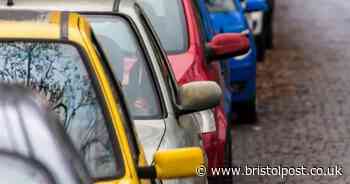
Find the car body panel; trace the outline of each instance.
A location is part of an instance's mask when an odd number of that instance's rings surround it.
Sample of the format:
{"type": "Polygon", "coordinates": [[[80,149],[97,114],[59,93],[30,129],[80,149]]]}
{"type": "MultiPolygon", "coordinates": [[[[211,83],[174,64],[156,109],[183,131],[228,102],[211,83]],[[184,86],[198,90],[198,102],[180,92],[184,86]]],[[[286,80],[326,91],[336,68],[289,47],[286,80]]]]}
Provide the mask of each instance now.
{"type": "Polygon", "coordinates": [[[213,21],[213,25],[215,30],[219,33],[228,32],[239,33],[247,29],[246,25],[245,27],[245,22],[241,15],[238,11],[229,11],[231,12],[226,12],[210,13],[210,16],[213,21]]]}
{"type": "Polygon", "coordinates": [[[195,71],[193,71],[193,68],[196,68],[192,65],[195,65],[194,60],[194,54],[193,54],[189,52],[186,53],[174,55],[170,55],[169,58],[171,64],[176,77],[176,80],[179,81],[183,80],[186,81],[190,81],[190,80],[192,77],[189,79],[186,79],[190,76],[187,75],[191,74],[196,75],[195,71]]]}
{"type": "Polygon", "coordinates": [[[144,149],[146,157],[146,159],[150,164],[153,160],[153,156],[156,151],[158,148],[165,131],[165,124],[163,120],[138,120],[134,122],[138,124],[135,127],[137,131],[138,132],[142,132],[142,134],[139,134],[140,142],[144,149]]]}
{"type": "MultiPolygon", "coordinates": [[[[5,7],[14,10],[30,9],[34,10],[55,11],[59,10],[62,11],[89,11],[93,8],[93,11],[104,12],[108,12],[112,11],[114,6],[115,0],[103,0],[103,4],[101,1],[87,0],[78,2],[69,0],[65,0],[55,1],[53,4],[53,1],[38,0],[32,1],[29,4],[27,1],[19,0],[20,1],[15,1],[13,6],[11,6],[5,7]]],[[[5,2],[1,2],[0,7],[5,6],[5,2]]]]}
{"type": "MultiPolygon", "coordinates": [[[[176,148],[180,148],[192,146],[197,146],[202,147],[198,134],[194,134],[195,130],[191,130],[194,128],[190,127],[182,128],[186,126],[191,125],[192,122],[187,122],[184,120],[180,120],[180,122],[186,122],[180,125],[176,122],[172,122],[164,123],[164,120],[138,120],[136,127],[137,132],[141,132],[143,133],[139,136],[141,141],[140,141],[144,148],[146,157],[148,162],[150,163],[153,161],[153,157],[154,153],[158,150],[176,148]],[[190,139],[187,135],[191,134],[190,139]],[[181,139],[177,138],[181,136],[181,139]]],[[[181,117],[184,118],[192,118],[190,117],[181,117]]],[[[198,127],[195,128],[199,129],[198,127]]]]}

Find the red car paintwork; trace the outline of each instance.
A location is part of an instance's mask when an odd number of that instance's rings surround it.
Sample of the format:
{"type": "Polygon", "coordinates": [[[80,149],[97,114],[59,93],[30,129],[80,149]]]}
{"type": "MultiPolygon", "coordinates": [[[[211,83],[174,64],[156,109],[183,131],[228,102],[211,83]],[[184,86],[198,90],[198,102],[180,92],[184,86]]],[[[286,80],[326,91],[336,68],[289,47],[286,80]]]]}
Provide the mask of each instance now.
{"type": "MultiPolygon", "coordinates": [[[[195,16],[195,10],[191,1],[192,0],[182,0],[186,17],[188,36],[189,34],[189,47],[187,51],[179,54],[169,55],[169,59],[175,74],[177,80],[180,85],[192,81],[208,80],[215,81],[219,84],[224,85],[222,76],[221,78],[220,64],[217,62],[207,64],[204,51],[204,46],[201,40],[200,35],[199,24],[195,16]]],[[[227,121],[224,110],[223,103],[222,103],[214,109],[216,124],[216,132],[202,134],[204,148],[207,154],[210,168],[215,167],[223,167],[225,149],[227,121]]]]}

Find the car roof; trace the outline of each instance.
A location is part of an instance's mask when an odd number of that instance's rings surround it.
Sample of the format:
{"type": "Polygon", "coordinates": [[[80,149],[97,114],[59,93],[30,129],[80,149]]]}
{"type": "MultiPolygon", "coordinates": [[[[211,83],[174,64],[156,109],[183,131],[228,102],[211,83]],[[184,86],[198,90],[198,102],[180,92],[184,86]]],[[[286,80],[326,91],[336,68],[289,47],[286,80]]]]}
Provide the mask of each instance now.
{"type": "Polygon", "coordinates": [[[90,10],[97,11],[112,11],[115,4],[119,0],[58,0],[33,0],[35,1],[27,0],[13,0],[15,5],[11,6],[7,6],[6,0],[3,1],[0,1],[0,9],[23,9],[44,10],[58,10],[65,11],[63,10],[72,11],[92,11],[90,10]]]}
{"type": "Polygon", "coordinates": [[[31,11],[63,11],[67,12],[90,13],[97,13],[95,14],[102,13],[118,13],[130,16],[131,15],[135,15],[137,7],[135,6],[136,0],[58,0],[60,1],[54,0],[14,0],[14,4],[11,6],[7,6],[5,2],[1,3],[0,1],[0,11],[7,10],[12,10],[17,11],[15,10],[24,11],[22,10],[31,11]]]}
{"type": "Polygon", "coordinates": [[[81,35],[81,31],[86,31],[86,35],[90,35],[90,31],[86,25],[88,25],[84,18],[77,14],[56,11],[48,12],[43,12],[27,10],[0,10],[0,25],[1,29],[0,34],[0,38],[5,39],[37,39],[66,40],[68,39],[68,34],[76,36],[81,35]],[[84,24],[84,26],[80,25],[84,24]]]}
{"type": "Polygon", "coordinates": [[[46,13],[42,12],[24,11],[14,11],[0,10],[0,25],[1,29],[0,36],[2,38],[39,38],[58,39],[60,35],[60,15],[56,12],[46,13]]]}
{"type": "Polygon", "coordinates": [[[40,161],[52,174],[56,181],[70,181],[67,183],[81,184],[80,179],[88,183],[92,183],[88,175],[88,172],[70,140],[61,125],[57,118],[56,118],[47,112],[43,101],[29,89],[16,85],[0,84],[0,150],[22,155],[27,158],[40,161]]]}
{"type": "Polygon", "coordinates": [[[54,11],[58,10],[58,11],[81,12],[119,12],[119,6],[126,7],[133,9],[135,9],[134,3],[135,5],[136,0],[58,0],[60,1],[54,0],[14,0],[14,5],[10,6],[6,6],[6,2],[0,2],[0,10],[35,10],[54,11]]]}

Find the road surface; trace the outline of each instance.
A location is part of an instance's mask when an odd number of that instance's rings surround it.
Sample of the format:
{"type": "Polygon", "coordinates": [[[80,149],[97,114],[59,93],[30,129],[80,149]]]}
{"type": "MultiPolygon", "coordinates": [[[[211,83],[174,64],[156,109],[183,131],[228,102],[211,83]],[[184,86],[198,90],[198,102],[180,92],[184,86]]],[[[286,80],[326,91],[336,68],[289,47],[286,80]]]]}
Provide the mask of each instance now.
{"type": "Polygon", "coordinates": [[[233,132],[233,152],[234,166],[244,166],[248,164],[252,166],[282,166],[297,167],[303,165],[308,168],[315,167],[328,167],[338,165],[342,167],[343,176],[288,176],[283,179],[279,176],[241,176],[235,177],[235,183],[244,184],[258,183],[263,184],[276,184],[280,183],[297,184],[343,184],[350,183],[350,49],[350,0],[276,0],[275,25],[275,49],[268,53],[266,62],[258,65],[258,107],[259,123],[255,125],[235,125],[233,132]]]}

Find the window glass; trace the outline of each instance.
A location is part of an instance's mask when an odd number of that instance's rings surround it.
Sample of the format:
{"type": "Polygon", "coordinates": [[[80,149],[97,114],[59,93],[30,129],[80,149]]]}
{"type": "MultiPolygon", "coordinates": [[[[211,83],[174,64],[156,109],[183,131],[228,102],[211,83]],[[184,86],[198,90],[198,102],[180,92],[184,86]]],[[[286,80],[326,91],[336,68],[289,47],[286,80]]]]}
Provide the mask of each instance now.
{"type": "MultiPolygon", "coordinates": [[[[198,2],[192,1],[194,9],[194,13],[198,24],[199,24],[198,26],[199,30],[200,38],[202,42],[202,46],[204,46],[206,44],[207,40],[207,38],[205,30],[205,26],[203,21],[201,17],[200,10],[197,3],[198,2]]],[[[203,48],[202,48],[203,50],[205,49],[203,48]]]]}
{"type": "Polygon", "coordinates": [[[161,67],[162,73],[165,80],[165,83],[169,91],[170,92],[174,95],[176,100],[177,91],[176,88],[177,88],[176,84],[175,77],[168,61],[167,58],[166,54],[162,52],[162,49],[160,45],[160,41],[158,39],[155,35],[155,31],[153,30],[149,20],[145,15],[142,9],[137,6],[136,6],[138,9],[141,21],[146,31],[146,32],[151,40],[151,43],[154,51],[158,51],[160,52],[155,52],[157,59],[158,63],[161,67]]]}
{"type": "Polygon", "coordinates": [[[76,147],[83,157],[88,168],[93,177],[97,178],[114,177],[121,174],[122,163],[117,163],[115,156],[121,154],[115,154],[109,135],[107,128],[107,122],[102,112],[102,107],[97,98],[95,90],[82,58],[77,49],[69,44],[44,42],[23,42],[15,41],[13,42],[0,42],[0,81],[7,83],[19,83],[30,87],[46,97],[52,110],[57,113],[66,131],[73,141],[76,147]]]}
{"type": "Polygon", "coordinates": [[[106,56],[110,67],[116,79],[121,83],[123,92],[125,96],[131,114],[134,119],[149,119],[160,118],[162,115],[159,98],[152,75],[144,54],[137,40],[136,36],[128,23],[124,19],[113,16],[88,16],[92,26],[98,42],[106,56]]]}
{"type": "Polygon", "coordinates": [[[186,21],[182,4],[180,0],[139,0],[141,6],[149,17],[156,31],[160,38],[162,44],[166,51],[171,54],[174,53],[178,53],[185,52],[188,46],[188,38],[186,25],[186,21]]]}
{"type": "Polygon", "coordinates": [[[37,167],[33,163],[33,165],[19,158],[2,155],[0,157],[0,171],[1,183],[8,184],[24,184],[22,183],[31,184],[53,184],[55,183],[52,179],[48,174],[47,171],[37,167]]]}
{"type": "Polygon", "coordinates": [[[207,42],[211,41],[212,37],[216,34],[213,27],[211,17],[210,19],[210,14],[206,5],[205,4],[201,4],[205,2],[204,0],[195,0],[197,1],[193,1],[194,5],[195,5],[195,9],[197,9],[199,16],[199,17],[201,20],[202,28],[205,34],[205,37],[207,42]]]}
{"type": "Polygon", "coordinates": [[[206,4],[210,12],[224,12],[236,10],[235,4],[234,4],[233,0],[206,0],[206,4]]]}

